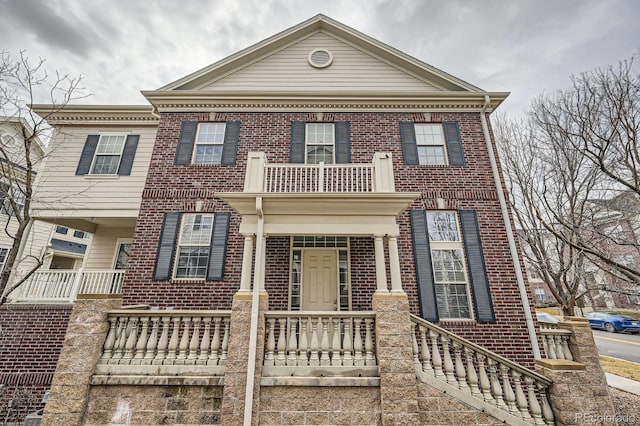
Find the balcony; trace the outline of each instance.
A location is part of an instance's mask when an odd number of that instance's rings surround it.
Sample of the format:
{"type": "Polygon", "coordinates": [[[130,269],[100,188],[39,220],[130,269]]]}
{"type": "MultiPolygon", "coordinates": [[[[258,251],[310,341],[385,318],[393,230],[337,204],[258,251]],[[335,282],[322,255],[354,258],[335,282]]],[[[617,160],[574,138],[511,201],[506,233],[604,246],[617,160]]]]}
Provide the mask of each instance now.
{"type": "Polygon", "coordinates": [[[121,293],[125,270],[85,270],[81,269],[75,270],[45,270],[37,271],[9,297],[13,302],[26,303],[73,303],[78,294],[117,294],[121,293]]]}

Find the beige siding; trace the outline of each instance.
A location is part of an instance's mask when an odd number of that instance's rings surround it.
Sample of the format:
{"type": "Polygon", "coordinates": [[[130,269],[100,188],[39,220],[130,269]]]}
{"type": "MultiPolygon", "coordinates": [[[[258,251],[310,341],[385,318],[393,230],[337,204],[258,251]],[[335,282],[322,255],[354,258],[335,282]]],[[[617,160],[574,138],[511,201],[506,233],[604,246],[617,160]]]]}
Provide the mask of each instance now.
{"type": "Polygon", "coordinates": [[[88,250],[84,264],[84,269],[112,269],[114,265],[114,260],[116,245],[119,239],[132,239],[133,235],[133,228],[120,228],[104,227],[98,226],[92,240],[91,245],[88,250]]]}
{"type": "Polygon", "coordinates": [[[238,91],[242,92],[261,91],[288,91],[329,92],[344,91],[369,93],[378,92],[397,92],[440,91],[434,85],[424,82],[385,62],[322,32],[318,32],[305,39],[206,86],[201,90],[214,91],[238,91]],[[314,69],[307,61],[308,55],[313,49],[326,48],[333,54],[333,63],[325,69],[314,69]]]}
{"type": "MultiPolygon", "coordinates": [[[[32,269],[36,264],[34,257],[42,259],[47,249],[53,225],[39,221],[34,221],[26,242],[24,248],[23,255],[19,260],[19,265],[17,265],[18,277],[32,269]]],[[[7,221],[10,218],[4,214],[0,214],[0,225],[2,228],[2,232],[0,232],[0,248],[5,248],[10,249],[13,243],[13,239],[7,235],[4,231],[7,221]]],[[[18,225],[13,217],[6,228],[12,235],[18,225]]]]}
{"type": "Polygon", "coordinates": [[[94,217],[117,216],[136,216],[149,165],[156,133],[156,127],[62,127],[57,131],[46,158],[46,166],[39,177],[38,188],[34,201],[34,216],[39,217],[54,217],[58,216],[75,217],[88,216],[87,210],[94,217]],[[140,138],[130,176],[106,176],[96,175],[76,176],[75,173],[84,144],[88,135],[102,133],[140,134],[140,138]]]}

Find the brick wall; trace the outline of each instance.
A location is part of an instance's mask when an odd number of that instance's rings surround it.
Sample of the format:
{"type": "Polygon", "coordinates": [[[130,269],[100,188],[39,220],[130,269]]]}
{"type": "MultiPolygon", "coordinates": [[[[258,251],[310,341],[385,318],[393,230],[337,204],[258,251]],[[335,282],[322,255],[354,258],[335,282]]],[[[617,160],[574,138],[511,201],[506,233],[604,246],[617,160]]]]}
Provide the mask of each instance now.
{"type": "MultiPolygon", "coordinates": [[[[195,212],[197,199],[203,201],[202,212],[230,211],[230,207],[213,195],[217,191],[242,191],[248,151],[264,151],[270,163],[287,163],[289,159],[290,121],[316,121],[315,113],[215,113],[214,121],[241,120],[241,128],[237,164],[233,166],[208,165],[204,166],[175,166],[174,159],[182,120],[211,120],[210,113],[166,113],[161,118],[136,230],[124,290],[124,304],[144,304],[192,309],[230,309],[232,296],[239,287],[242,259],[243,238],[238,232],[240,216],[233,212],[223,281],[214,282],[191,281],[185,282],[153,281],[152,276],[163,215],[167,211],[195,212]]],[[[402,120],[424,121],[423,114],[401,113],[325,113],[322,121],[349,121],[351,125],[351,154],[353,163],[370,163],[375,152],[392,152],[397,191],[415,191],[423,194],[410,208],[436,209],[436,198],[443,198],[448,209],[472,209],[477,210],[489,279],[497,320],[497,324],[477,324],[473,322],[442,322],[443,326],[475,342],[525,365],[532,366],[533,362],[518,290],[478,113],[431,113],[431,121],[455,120],[460,123],[466,166],[404,166],[398,124],[402,120]]],[[[371,295],[375,289],[375,272],[372,240],[354,237],[351,241],[353,309],[371,309],[371,295]]],[[[272,310],[287,307],[289,265],[288,238],[270,236],[267,241],[266,284],[272,310]]],[[[398,219],[401,234],[398,240],[402,273],[403,286],[409,297],[411,312],[419,314],[418,298],[408,212],[404,212],[398,219]]]]}
{"type": "Polygon", "coordinates": [[[43,407],[41,401],[45,391],[49,389],[66,331],[71,309],[71,305],[3,305],[0,309],[0,384],[8,385],[0,398],[0,419],[4,420],[7,413],[9,401],[13,400],[9,414],[8,421],[22,421],[27,414],[43,407]]]}

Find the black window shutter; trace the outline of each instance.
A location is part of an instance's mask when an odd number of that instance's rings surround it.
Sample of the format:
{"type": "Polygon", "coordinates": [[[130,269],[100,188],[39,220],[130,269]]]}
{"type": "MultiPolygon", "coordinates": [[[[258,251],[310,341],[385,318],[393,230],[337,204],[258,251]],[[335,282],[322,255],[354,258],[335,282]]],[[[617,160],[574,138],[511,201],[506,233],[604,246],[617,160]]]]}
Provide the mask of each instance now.
{"type": "Polygon", "coordinates": [[[450,165],[465,165],[465,160],[463,150],[461,137],[458,122],[446,121],[443,124],[445,139],[446,142],[450,165]]]}
{"type": "Polygon", "coordinates": [[[130,175],[139,139],[139,135],[128,135],[124,147],[120,164],[118,171],[118,175],[124,176],[128,176],[130,175]]]}
{"type": "Polygon", "coordinates": [[[290,153],[290,163],[303,164],[305,163],[305,146],[306,126],[305,122],[299,121],[291,122],[290,153]]]}
{"type": "Polygon", "coordinates": [[[172,264],[179,227],[181,214],[180,212],[169,212],[165,213],[161,231],[160,239],[157,252],[153,280],[164,281],[169,280],[172,267],[172,264]]]}
{"type": "Polygon", "coordinates": [[[335,156],[336,164],[347,164],[351,163],[350,131],[350,122],[335,122],[334,126],[335,136],[335,150],[336,148],[335,156]]]}
{"type": "Polygon", "coordinates": [[[223,279],[228,235],[230,219],[231,213],[227,212],[214,213],[214,220],[209,255],[206,281],[219,281],[223,279]]]}
{"type": "Polygon", "coordinates": [[[414,123],[405,121],[406,122],[400,122],[400,130],[401,136],[403,157],[405,165],[417,165],[419,164],[414,123]]]}
{"type": "Polygon", "coordinates": [[[429,321],[435,322],[439,321],[435,290],[428,232],[427,225],[426,210],[410,210],[410,215],[413,243],[414,259],[417,278],[421,311],[423,318],[429,321]]]}
{"type": "Polygon", "coordinates": [[[174,164],[179,165],[185,165],[190,164],[194,145],[198,122],[194,121],[183,121],[179,138],[178,143],[174,164]]]}
{"type": "Polygon", "coordinates": [[[476,213],[474,210],[463,210],[459,212],[460,214],[460,220],[468,266],[477,320],[480,322],[495,322],[495,318],[486,270],[476,213]]]}
{"type": "Polygon", "coordinates": [[[98,135],[88,135],[83,148],[76,172],[76,175],[85,175],[89,173],[90,169],[100,136],[98,135]]]}
{"type": "Polygon", "coordinates": [[[241,121],[230,121],[226,123],[226,127],[223,147],[222,154],[221,165],[236,165],[237,154],[239,142],[240,127],[241,121]]]}

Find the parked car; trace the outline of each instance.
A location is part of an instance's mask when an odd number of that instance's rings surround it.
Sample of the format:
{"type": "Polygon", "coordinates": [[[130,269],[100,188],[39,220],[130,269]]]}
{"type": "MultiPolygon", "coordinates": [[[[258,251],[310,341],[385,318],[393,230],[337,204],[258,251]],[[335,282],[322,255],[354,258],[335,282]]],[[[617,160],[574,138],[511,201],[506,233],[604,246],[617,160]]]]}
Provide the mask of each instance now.
{"type": "Polygon", "coordinates": [[[640,321],[626,316],[618,315],[606,312],[591,312],[587,316],[591,328],[601,329],[609,332],[640,333],[640,321]]]}
{"type": "Polygon", "coordinates": [[[536,312],[536,315],[538,322],[548,324],[556,324],[560,322],[557,318],[550,314],[545,312],[536,312]]]}

